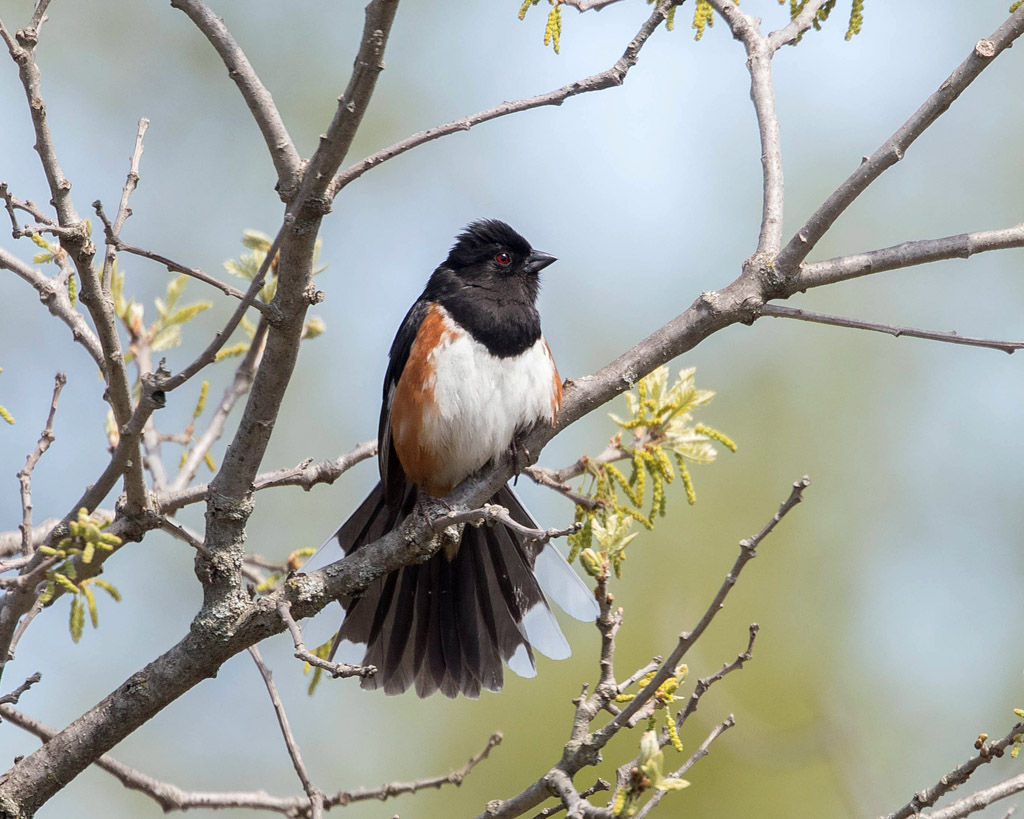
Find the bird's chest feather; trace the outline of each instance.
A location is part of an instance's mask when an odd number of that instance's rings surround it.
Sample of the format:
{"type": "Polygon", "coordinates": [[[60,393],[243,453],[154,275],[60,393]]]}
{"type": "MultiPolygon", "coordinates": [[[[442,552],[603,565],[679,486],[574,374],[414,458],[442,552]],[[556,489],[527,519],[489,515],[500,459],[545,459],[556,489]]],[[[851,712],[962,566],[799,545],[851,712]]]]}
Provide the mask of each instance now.
{"type": "Polygon", "coordinates": [[[409,440],[401,424],[392,424],[399,453],[408,477],[435,496],[443,495],[463,479],[505,452],[516,434],[541,421],[551,423],[560,405],[561,384],[550,352],[542,337],[520,355],[504,357],[494,356],[485,345],[475,340],[444,315],[444,332],[425,360],[427,375],[422,382],[422,391],[432,399],[420,402],[422,415],[415,442],[409,440]]]}

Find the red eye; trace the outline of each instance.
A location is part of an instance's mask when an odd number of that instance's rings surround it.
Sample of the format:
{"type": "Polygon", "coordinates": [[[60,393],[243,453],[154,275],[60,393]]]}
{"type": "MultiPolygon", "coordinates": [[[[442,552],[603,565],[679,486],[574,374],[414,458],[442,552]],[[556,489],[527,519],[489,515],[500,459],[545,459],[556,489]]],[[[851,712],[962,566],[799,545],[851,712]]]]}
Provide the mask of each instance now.
{"type": "Polygon", "coordinates": [[[495,262],[501,266],[508,266],[511,262],[511,257],[509,253],[503,251],[496,254],[494,258],[495,262]]]}

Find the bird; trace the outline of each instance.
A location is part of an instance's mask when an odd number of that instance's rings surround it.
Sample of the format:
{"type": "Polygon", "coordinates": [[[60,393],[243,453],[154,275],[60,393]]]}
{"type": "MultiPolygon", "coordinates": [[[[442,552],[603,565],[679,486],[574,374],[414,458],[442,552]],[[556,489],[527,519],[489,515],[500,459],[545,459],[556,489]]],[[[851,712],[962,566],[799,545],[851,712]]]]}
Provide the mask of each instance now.
{"type": "MultiPolygon", "coordinates": [[[[557,259],[534,248],[506,222],[485,218],[466,226],[403,320],[391,345],[384,383],[378,433],[379,483],[333,537],[346,556],[393,530],[429,498],[441,500],[465,478],[508,455],[522,435],[539,424],[553,424],[562,402],[562,382],[542,329],[537,305],[540,273],[557,259]]],[[[446,696],[478,698],[482,690],[499,691],[504,683],[504,664],[523,677],[536,674],[535,649],[556,660],[569,656],[569,647],[549,607],[545,591],[573,617],[593,621],[600,612],[594,595],[554,546],[530,540],[500,520],[489,525],[465,526],[454,542],[448,542],[424,563],[407,566],[374,580],[361,596],[340,599],[345,614],[329,654],[376,667],[376,674],[361,678],[361,686],[394,695],[413,688],[421,698],[439,691],[446,696]]],[[[506,483],[491,499],[519,525],[536,530],[537,524],[506,483]]]]}

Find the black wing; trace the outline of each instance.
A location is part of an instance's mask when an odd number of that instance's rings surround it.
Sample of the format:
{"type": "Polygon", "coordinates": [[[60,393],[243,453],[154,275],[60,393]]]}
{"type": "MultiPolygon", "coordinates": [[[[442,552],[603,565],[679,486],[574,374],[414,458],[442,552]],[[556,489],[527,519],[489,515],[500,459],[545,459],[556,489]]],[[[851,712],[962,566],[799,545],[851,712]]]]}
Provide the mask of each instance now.
{"type": "Polygon", "coordinates": [[[399,328],[389,353],[389,363],[384,380],[381,412],[378,431],[379,452],[378,459],[385,504],[392,507],[402,504],[407,492],[407,478],[392,445],[391,408],[394,393],[407,361],[419,328],[429,311],[429,302],[421,298],[413,304],[399,328]]]}

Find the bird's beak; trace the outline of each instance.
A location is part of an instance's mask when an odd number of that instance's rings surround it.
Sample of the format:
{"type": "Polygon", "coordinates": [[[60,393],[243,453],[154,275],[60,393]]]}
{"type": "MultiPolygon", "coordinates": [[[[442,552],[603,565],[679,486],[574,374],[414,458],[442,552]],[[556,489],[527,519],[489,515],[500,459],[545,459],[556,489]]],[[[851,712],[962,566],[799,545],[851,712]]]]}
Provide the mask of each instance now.
{"type": "Polygon", "coordinates": [[[542,251],[533,250],[527,260],[524,268],[525,272],[532,274],[536,274],[557,260],[556,257],[542,251]]]}

